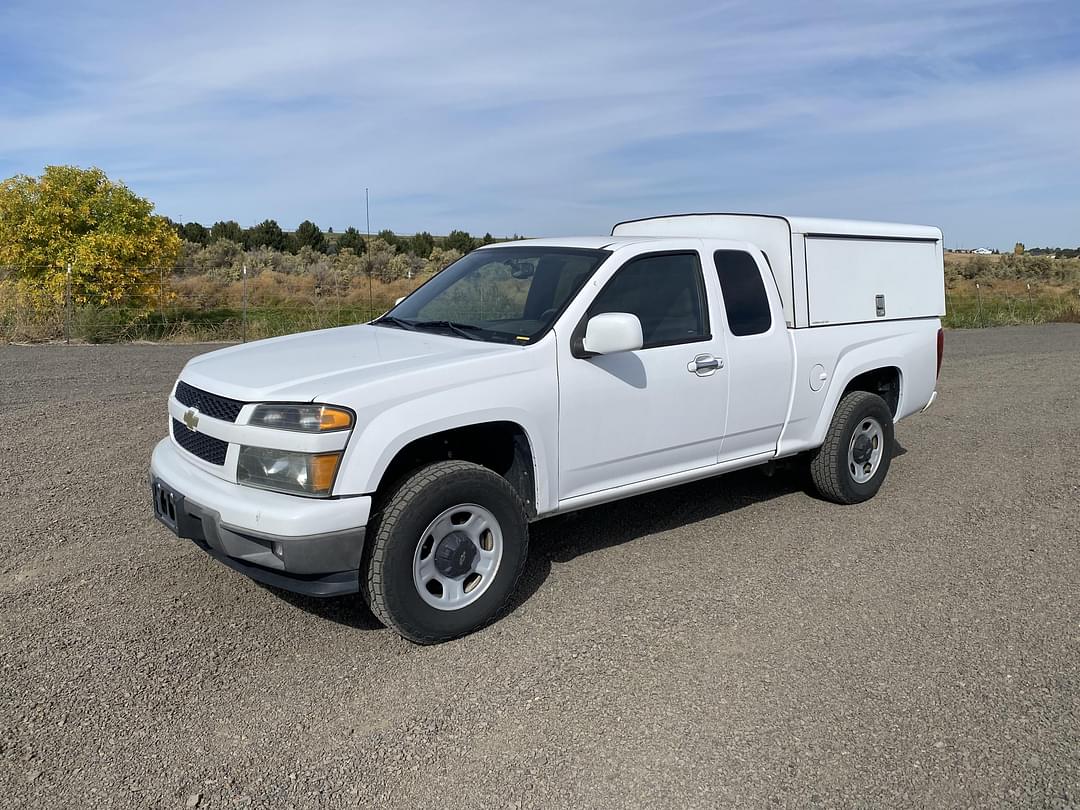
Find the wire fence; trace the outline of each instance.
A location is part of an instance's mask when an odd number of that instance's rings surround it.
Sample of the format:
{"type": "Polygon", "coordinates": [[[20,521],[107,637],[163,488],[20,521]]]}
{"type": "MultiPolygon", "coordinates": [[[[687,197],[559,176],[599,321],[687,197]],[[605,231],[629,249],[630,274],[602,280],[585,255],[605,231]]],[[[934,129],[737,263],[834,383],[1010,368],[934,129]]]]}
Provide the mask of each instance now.
{"type": "Polygon", "coordinates": [[[975,283],[948,288],[946,292],[946,315],[943,323],[950,328],[973,328],[1006,325],[1033,324],[1052,322],[1080,322],[1080,288],[1051,284],[1012,281],[1005,283],[975,283]]]}
{"type": "MultiPolygon", "coordinates": [[[[140,273],[137,293],[107,298],[105,303],[90,294],[77,272],[54,273],[47,282],[32,282],[26,270],[0,269],[0,342],[76,341],[81,342],[173,341],[245,341],[298,332],[366,322],[386,312],[395,302],[425,280],[426,276],[393,279],[370,274],[292,273],[219,270],[147,268],[140,273]]],[[[1048,283],[1008,281],[954,284],[947,288],[945,326],[959,328],[1062,321],[1080,322],[1080,288],[1048,283]]]]}

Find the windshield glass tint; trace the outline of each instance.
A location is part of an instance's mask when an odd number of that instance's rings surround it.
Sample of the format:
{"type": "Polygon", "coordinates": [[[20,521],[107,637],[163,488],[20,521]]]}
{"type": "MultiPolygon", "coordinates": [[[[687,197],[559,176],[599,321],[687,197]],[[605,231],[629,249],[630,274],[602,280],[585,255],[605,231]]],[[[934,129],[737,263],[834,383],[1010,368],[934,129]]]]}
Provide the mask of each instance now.
{"type": "Polygon", "coordinates": [[[469,329],[480,339],[524,343],[534,340],[546,332],[560,312],[611,252],[601,250],[521,246],[483,249],[470,253],[441,272],[388,313],[385,325],[455,333],[450,324],[469,329]]]}

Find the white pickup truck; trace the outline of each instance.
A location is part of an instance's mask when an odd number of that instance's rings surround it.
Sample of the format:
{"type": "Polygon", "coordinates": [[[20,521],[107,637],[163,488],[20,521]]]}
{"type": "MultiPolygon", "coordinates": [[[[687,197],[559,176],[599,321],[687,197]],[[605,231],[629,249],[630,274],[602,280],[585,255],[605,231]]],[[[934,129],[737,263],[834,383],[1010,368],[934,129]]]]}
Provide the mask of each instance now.
{"type": "Polygon", "coordinates": [[[845,505],[872,498],[886,477],[894,444],[894,423],[932,404],[943,348],[944,281],[941,231],[932,227],[758,215],[696,214],[620,222],[610,236],[509,242],[477,249],[429,280],[382,317],[365,324],[282,337],[210,352],[187,363],[169,398],[169,435],[153,450],[151,477],[155,513],[163,524],[236,570],[270,585],[319,597],[361,592],[378,618],[415,643],[433,643],[469,633],[502,611],[526,562],[529,521],[788,457],[804,458],[819,494],[845,505]]]}

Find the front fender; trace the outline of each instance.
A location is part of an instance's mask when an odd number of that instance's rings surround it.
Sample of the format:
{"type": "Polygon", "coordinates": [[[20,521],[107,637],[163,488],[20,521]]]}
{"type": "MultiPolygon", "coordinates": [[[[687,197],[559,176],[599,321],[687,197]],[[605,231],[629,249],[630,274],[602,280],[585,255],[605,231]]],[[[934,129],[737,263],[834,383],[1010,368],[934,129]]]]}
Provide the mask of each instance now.
{"type": "MultiPolygon", "coordinates": [[[[540,362],[526,364],[513,371],[482,379],[465,380],[453,387],[433,387],[396,400],[379,409],[365,408],[358,411],[358,425],[349,441],[335,488],[335,494],[372,494],[377,490],[388,467],[399,452],[414,440],[450,429],[493,422],[512,422],[522,429],[529,443],[533,461],[537,512],[542,513],[553,509],[552,496],[557,491],[556,468],[557,385],[552,364],[540,362]]],[[[537,346],[530,350],[542,354],[545,348],[537,346]]]]}

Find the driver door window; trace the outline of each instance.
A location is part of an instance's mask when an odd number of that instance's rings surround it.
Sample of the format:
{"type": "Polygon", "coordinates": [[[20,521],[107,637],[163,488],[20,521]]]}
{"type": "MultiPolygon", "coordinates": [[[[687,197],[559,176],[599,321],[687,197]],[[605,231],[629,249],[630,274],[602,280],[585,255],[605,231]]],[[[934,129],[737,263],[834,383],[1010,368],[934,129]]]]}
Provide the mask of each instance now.
{"type": "Polygon", "coordinates": [[[708,313],[701,266],[696,252],[652,254],[633,259],[621,268],[602,290],[588,310],[588,318],[601,313],[624,312],[636,315],[641,322],[643,338],[643,349],[710,339],[708,313]]]}

